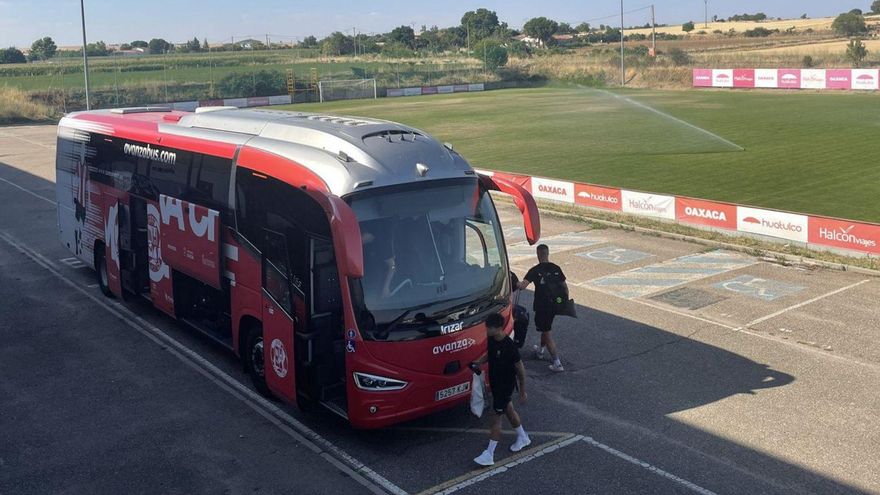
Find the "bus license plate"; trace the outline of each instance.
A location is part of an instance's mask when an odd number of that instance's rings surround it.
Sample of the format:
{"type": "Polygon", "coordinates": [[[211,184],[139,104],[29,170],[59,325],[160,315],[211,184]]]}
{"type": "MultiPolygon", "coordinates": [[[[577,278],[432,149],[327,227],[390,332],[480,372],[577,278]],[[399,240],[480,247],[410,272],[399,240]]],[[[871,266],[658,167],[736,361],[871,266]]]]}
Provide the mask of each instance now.
{"type": "Polygon", "coordinates": [[[455,386],[441,390],[436,393],[435,400],[439,401],[459,395],[467,392],[470,388],[470,382],[466,382],[455,386]]]}

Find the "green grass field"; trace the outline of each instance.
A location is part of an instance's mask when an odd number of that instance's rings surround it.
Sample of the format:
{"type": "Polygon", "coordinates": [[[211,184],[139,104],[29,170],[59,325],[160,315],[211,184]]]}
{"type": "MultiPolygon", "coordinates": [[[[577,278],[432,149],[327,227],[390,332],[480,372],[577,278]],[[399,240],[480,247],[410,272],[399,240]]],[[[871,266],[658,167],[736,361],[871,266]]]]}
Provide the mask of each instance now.
{"type": "Polygon", "coordinates": [[[441,141],[451,142],[474,166],[661,193],[666,193],[853,219],[880,222],[880,209],[875,202],[880,198],[880,94],[717,91],[628,91],[615,93],[662,112],[665,116],[603,91],[573,88],[543,88],[479,93],[291,105],[290,110],[366,116],[399,121],[429,132],[441,141]],[[709,132],[701,132],[685,122],[709,132]]]}

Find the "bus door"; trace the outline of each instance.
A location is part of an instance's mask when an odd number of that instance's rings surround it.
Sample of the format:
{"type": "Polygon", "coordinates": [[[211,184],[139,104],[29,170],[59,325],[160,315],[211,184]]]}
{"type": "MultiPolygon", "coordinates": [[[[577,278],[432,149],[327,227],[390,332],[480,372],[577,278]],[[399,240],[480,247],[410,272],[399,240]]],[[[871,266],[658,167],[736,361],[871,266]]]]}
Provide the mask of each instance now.
{"type": "Polygon", "coordinates": [[[285,235],[268,229],[263,229],[263,238],[265,249],[262,256],[262,309],[263,347],[266,384],[273,394],[295,404],[297,396],[295,373],[296,367],[294,348],[294,337],[296,328],[301,320],[296,314],[301,304],[295,304],[302,299],[294,294],[297,289],[292,284],[290,278],[290,265],[285,235]]]}

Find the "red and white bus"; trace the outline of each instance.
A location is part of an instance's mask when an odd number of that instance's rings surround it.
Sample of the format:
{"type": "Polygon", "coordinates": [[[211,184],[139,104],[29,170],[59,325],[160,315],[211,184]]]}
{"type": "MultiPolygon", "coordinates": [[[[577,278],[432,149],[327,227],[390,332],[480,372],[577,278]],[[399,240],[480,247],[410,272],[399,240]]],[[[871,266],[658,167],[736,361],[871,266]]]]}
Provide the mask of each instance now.
{"type": "Polygon", "coordinates": [[[300,406],[322,404],[360,428],[375,428],[415,418],[459,404],[469,396],[469,364],[485,349],[484,317],[497,310],[510,319],[510,280],[503,234],[489,190],[510,194],[523,214],[526,237],[535,244],[541,232],[535,201],[527,191],[513,182],[477,173],[456,151],[418,130],[387,121],[289,112],[211,107],[193,113],[146,107],[83,112],[68,115],[58,124],[57,161],[58,231],[62,242],[82,261],[95,267],[101,290],[110,297],[145,297],[158,309],[196,328],[239,355],[256,388],[300,406]]]}

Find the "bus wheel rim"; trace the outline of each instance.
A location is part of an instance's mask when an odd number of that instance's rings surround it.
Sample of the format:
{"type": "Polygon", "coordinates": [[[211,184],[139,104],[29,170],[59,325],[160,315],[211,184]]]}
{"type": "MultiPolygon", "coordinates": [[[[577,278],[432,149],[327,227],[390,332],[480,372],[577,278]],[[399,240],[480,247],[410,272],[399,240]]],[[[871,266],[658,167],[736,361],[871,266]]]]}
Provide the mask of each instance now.
{"type": "Polygon", "coordinates": [[[251,348],[251,360],[254,371],[261,377],[265,375],[264,366],[264,346],[262,337],[259,337],[251,348]]]}

